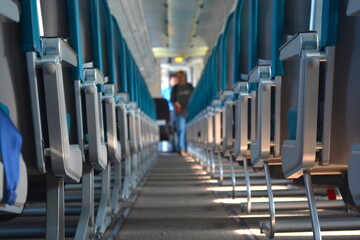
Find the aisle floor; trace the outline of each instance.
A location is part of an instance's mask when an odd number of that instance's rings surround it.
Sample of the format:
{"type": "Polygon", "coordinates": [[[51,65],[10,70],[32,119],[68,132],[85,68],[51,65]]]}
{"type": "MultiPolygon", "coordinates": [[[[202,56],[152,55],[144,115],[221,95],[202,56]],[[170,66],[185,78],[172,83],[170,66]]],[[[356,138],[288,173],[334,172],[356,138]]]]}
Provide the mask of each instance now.
{"type": "Polygon", "coordinates": [[[164,155],[159,157],[158,161],[147,181],[131,211],[120,230],[116,238],[130,240],[139,239],[195,239],[199,240],[204,239],[208,240],[215,239],[247,239],[236,233],[239,227],[220,204],[214,202],[215,198],[212,192],[208,191],[205,183],[206,175],[195,163],[177,155],[164,155]]]}
{"type": "MultiPolygon", "coordinates": [[[[124,222],[119,221],[120,232],[116,226],[112,231],[113,235],[110,239],[143,240],[182,239],[210,240],[224,239],[228,240],[235,239],[265,240],[269,239],[259,230],[259,221],[269,219],[268,211],[249,214],[240,212],[239,198],[231,199],[231,190],[222,191],[222,188],[227,189],[231,186],[218,186],[216,179],[211,179],[199,164],[190,158],[184,158],[177,155],[160,155],[154,168],[143,186],[136,189],[133,200],[129,202],[131,210],[124,222]]],[[[360,239],[360,231],[346,232],[322,232],[323,240],[351,240],[360,239]]],[[[277,211],[277,220],[297,219],[301,221],[311,221],[307,211],[294,211],[290,209],[286,211],[277,211]]],[[[276,233],[275,240],[313,240],[312,232],[302,232],[300,233],[276,233]]],[[[345,209],[333,210],[321,210],[318,215],[325,216],[333,216],[335,222],[337,217],[346,215],[345,209]]]]}

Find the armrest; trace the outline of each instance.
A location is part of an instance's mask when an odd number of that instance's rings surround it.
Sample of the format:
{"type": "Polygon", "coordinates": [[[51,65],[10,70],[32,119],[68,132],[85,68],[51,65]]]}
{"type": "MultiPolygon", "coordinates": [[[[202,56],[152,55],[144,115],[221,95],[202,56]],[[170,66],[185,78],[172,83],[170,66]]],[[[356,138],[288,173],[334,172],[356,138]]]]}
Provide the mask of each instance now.
{"type": "Polygon", "coordinates": [[[284,59],[290,59],[297,56],[300,57],[300,71],[298,93],[298,110],[297,119],[296,140],[285,140],[282,147],[282,166],[284,173],[287,178],[296,178],[302,175],[304,170],[312,168],[315,164],[316,152],[316,142],[318,103],[319,73],[320,61],[322,61],[324,56],[319,50],[319,46],[317,34],[312,32],[310,33],[298,33],[281,48],[280,56],[284,59]]]}
{"type": "Polygon", "coordinates": [[[233,118],[234,120],[233,111],[234,101],[226,101],[224,104],[223,112],[222,116],[223,120],[222,121],[223,125],[222,128],[223,134],[222,132],[223,142],[222,140],[223,145],[223,149],[225,156],[229,155],[229,151],[233,150],[233,118]]]}
{"type": "Polygon", "coordinates": [[[213,120],[214,132],[214,148],[218,149],[220,145],[221,141],[221,106],[222,104],[220,100],[214,100],[212,101],[212,105],[214,108],[214,116],[213,120]]]}
{"type": "Polygon", "coordinates": [[[88,144],[89,158],[90,162],[96,169],[101,170],[105,169],[107,165],[107,150],[105,142],[102,140],[101,133],[102,130],[100,122],[100,109],[99,98],[97,89],[95,84],[100,84],[104,82],[104,78],[97,68],[90,69],[85,69],[84,72],[85,82],[84,80],[83,88],[85,93],[86,109],[86,114],[88,135],[89,139],[88,144]]]}
{"type": "Polygon", "coordinates": [[[122,147],[122,154],[126,157],[130,156],[130,150],[128,132],[128,127],[127,114],[128,116],[126,105],[124,104],[118,104],[117,107],[117,113],[119,121],[119,127],[120,139],[120,143],[122,147]]]}
{"type": "Polygon", "coordinates": [[[78,145],[70,145],[68,131],[66,116],[65,102],[64,87],[62,73],[62,63],[66,66],[76,66],[77,60],[76,62],[77,57],[75,53],[66,42],[59,38],[45,38],[42,43],[43,49],[43,58],[36,63],[43,69],[46,108],[47,120],[49,137],[51,166],[54,174],[59,177],[64,177],[69,180],[79,182],[82,174],[82,153],[78,145]]]}
{"type": "Polygon", "coordinates": [[[271,66],[257,66],[252,71],[249,76],[249,81],[254,83],[258,83],[257,98],[257,118],[255,121],[257,125],[256,138],[252,140],[251,145],[251,160],[254,167],[263,167],[263,160],[269,159],[270,155],[270,145],[271,107],[271,89],[273,82],[271,79],[271,66]]]}
{"type": "Polygon", "coordinates": [[[59,38],[44,38],[42,41],[43,57],[45,58],[48,56],[56,56],[57,59],[62,62],[65,67],[77,66],[77,55],[67,42],[59,38]]]}
{"type": "Polygon", "coordinates": [[[214,124],[214,111],[213,107],[208,107],[207,110],[208,113],[207,118],[207,146],[210,150],[213,145],[214,141],[214,128],[213,130],[214,124]]]}
{"type": "Polygon", "coordinates": [[[137,102],[129,102],[127,105],[128,111],[129,131],[130,143],[131,153],[137,153],[139,149],[137,139],[137,130],[136,123],[137,125],[136,118],[137,102]]]}
{"type": "Polygon", "coordinates": [[[136,137],[136,141],[138,146],[138,150],[140,151],[143,150],[143,143],[142,126],[142,113],[140,109],[136,109],[135,116],[136,123],[135,121],[136,133],[137,133],[135,137],[136,137]]]}
{"type": "Polygon", "coordinates": [[[283,61],[295,59],[296,57],[300,58],[302,51],[311,50],[318,50],[319,48],[319,40],[318,36],[316,32],[306,32],[304,33],[298,33],[296,34],[291,38],[279,49],[280,53],[279,59],[283,61]]]}
{"type": "Polygon", "coordinates": [[[247,82],[238,82],[234,87],[234,92],[239,94],[238,98],[236,102],[235,115],[235,130],[234,153],[236,160],[242,160],[245,155],[247,154],[248,150],[248,100],[250,97],[249,90],[249,86],[247,82]]]}
{"type": "Polygon", "coordinates": [[[264,66],[256,66],[249,74],[249,82],[252,83],[259,83],[261,79],[271,79],[271,66],[267,65],[262,65],[264,66]]]}
{"type": "Polygon", "coordinates": [[[117,126],[115,109],[114,90],[114,85],[110,84],[111,85],[105,85],[105,93],[103,99],[105,103],[105,104],[106,126],[108,151],[110,160],[113,162],[120,162],[121,160],[121,146],[118,140],[117,131],[117,126]]]}
{"type": "Polygon", "coordinates": [[[222,115],[221,113],[222,119],[222,148],[224,152],[225,155],[228,155],[233,143],[233,120],[234,92],[231,90],[224,90],[219,93],[219,98],[221,102],[222,100],[222,115]]]}

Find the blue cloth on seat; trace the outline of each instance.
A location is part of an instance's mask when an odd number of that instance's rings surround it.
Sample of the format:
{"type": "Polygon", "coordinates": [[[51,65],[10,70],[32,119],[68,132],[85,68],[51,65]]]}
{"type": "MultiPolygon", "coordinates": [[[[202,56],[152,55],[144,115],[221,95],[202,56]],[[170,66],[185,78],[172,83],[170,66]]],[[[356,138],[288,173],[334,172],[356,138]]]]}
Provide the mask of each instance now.
{"type": "Polygon", "coordinates": [[[2,159],[4,167],[5,177],[6,182],[5,187],[3,201],[4,202],[10,205],[14,204],[17,196],[16,193],[16,189],[18,185],[19,180],[20,168],[20,155],[22,144],[22,137],[21,135],[10,119],[3,110],[0,110],[0,147],[2,159]]]}

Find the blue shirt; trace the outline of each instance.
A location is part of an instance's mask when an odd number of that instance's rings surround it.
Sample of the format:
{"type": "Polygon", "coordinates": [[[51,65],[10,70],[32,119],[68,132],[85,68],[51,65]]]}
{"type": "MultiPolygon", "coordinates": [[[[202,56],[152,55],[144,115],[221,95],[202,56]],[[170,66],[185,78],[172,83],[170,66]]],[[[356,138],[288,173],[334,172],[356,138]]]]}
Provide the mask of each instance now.
{"type": "Polygon", "coordinates": [[[170,112],[171,111],[175,110],[174,109],[174,108],[171,102],[171,96],[172,86],[170,86],[167,88],[162,90],[161,94],[163,98],[165,98],[168,102],[170,112]]]}

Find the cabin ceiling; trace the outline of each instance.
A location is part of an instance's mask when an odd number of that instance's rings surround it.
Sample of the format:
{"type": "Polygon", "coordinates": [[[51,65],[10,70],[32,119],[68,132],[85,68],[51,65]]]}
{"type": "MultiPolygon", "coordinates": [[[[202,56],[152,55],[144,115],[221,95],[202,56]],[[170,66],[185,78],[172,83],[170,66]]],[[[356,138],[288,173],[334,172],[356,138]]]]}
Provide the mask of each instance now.
{"type": "Polygon", "coordinates": [[[164,61],[164,59],[180,56],[187,58],[206,57],[216,42],[218,37],[223,30],[227,18],[234,8],[237,0],[108,0],[109,5],[113,15],[116,17],[124,37],[145,79],[150,82],[160,78],[159,63],[164,61]]]}

